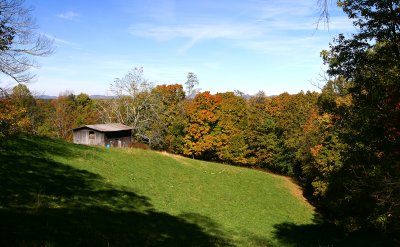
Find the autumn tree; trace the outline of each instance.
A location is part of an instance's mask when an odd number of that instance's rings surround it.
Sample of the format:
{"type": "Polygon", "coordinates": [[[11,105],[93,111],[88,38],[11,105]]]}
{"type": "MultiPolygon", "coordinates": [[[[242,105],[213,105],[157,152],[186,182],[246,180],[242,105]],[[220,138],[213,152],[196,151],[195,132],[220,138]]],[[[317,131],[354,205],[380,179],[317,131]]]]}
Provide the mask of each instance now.
{"type": "Polygon", "coordinates": [[[57,97],[59,98],[51,100],[52,110],[48,117],[50,118],[49,120],[52,132],[55,137],[60,138],[67,140],[71,140],[72,136],[72,129],[77,126],[75,125],[76,115],[76,108],[74,100],[76,96],[71,92],[67,91],[57,97]]]}
{"type": "Polygon", "coordinates": [[[13,88],[9,96],[10,100],[14,105],[16,107],[24,111],[25,113],[25,117],[29,120],[30,126],[29,130],[27,131],[30,133],[36,134],[37,132],[38,125],[40,124],[38,115],[38,109],[36,105],[36,101],[32,94],[26,85],[22,84],[19,84],[13,88]]]}
{"type": "MultiPolygon", "coordinates": [[[[332,123],[337,134],[332,136],[338,140],[329,143],[343,143],[345,147],[340,156],[333,159],[341,161],[319,181],[325,184],[324,195],[320,201],[320,207],[327,217],[336,223],[344,226],[351,230],[372,227],[395,234],[400,232],[400,131],[399,123],[400,117],[400,72],[399,68],[400,60],[400,10],[399,1],[385,0],[355,0],[353,1],[338,1],[339,5],[358,28],[358,32],[349,37],[340,34],[331,46],[329,51],[322,51],[323,60],[329,65],[328,74],[333,77],[341,80],[348,88],[348,93],[340,97],[334,103],[327,101],[325,106],[330,106],[334,109],[333,113],[335,119],[332,123]]],[[[315,149],[314,153],[327,159],[331,153],[321,155],[324,145],[319,150],[315,149]]]]}
{"type": "Polygon", "coordinates": [[[232,92],[218,93],[216,97],[220,98],[220,102],[216,114],[218,117],[218,121],[212,132],[215,137],[216,144],[215,151],[218,158],[221,161],[233,164],[244,165],[248,164],[247,157],[249,150],[245,139],[246,135],[245,131],[247,127],[247,114],[246,101],[241,97],[236,95],[232,92]]]}
{"type": "Polygon", "coordinates": [[[18,105],[12,100],[10,98],[7,93],[0,92],[0,139],[16,134],[23,132],[28,132],[31,124],[29,119],[27,116],[27,109],[18,105]]]}
{"type": "Polygon", "coordinates": [[[193,100],[186,101],[186,111],[187,121],[185,130],[183,154],[201,159],[212,160],[216,160],[232,164],[240,165],[244,165],[248,164],[248,158],[249,150],[245,139],[247,124],[247,114],[246,101],[241,97],[236,95],[232,92],[220,93],[213,95],[208,92],[197,94],[193,100]]]}
{"type": "Polygon", "coordinates": [[[220,108],[221,96],[217,95],[212,95],[209,91],[197,94],[193,100],[187,102],[185,107],[187,115],[187,125],[185,129],[184,145],[183,154],[192,157],[209,160],[217,158],[216,151],[218,144],[218,138],[216,134],[215,129],[217,126],[219,118],[218,112],[220,108]]]}
{"type": "Polygon", "coordinates": [[[82,93],[75,95],[71,92],[67,91],[58,96],[57,98],[51,100],[43,99],[35,99],[35,113],[34,115],[36,123],[34,133],[51,137],[58,137],[67,140],[71,140],[72,134],[72,129],[85,124],[96,124],[98,119],[97,110],[97,103],[86,94],[82,93]]]}

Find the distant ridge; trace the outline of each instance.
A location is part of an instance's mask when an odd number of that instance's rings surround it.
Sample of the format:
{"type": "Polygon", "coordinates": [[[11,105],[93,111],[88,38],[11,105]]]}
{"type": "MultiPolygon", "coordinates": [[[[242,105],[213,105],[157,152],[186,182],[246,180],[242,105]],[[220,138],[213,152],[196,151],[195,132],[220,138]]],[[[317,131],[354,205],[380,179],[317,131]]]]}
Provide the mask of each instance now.
{"type": "MultiPolygon", "coordinates": [[[[92,99],[110,99],[114,98],[114,96],[98,95],[90,95],[89,97],[92,99]]],[[[39,95],[34,97],[37,99],[43,99],[48,100],[55,99],[59,96],[43,95],[39,95]]]]}
{"type": "MultiPolygon", "coordinates": [[[[99,95],[90,95],[89,97],[92,99],[111,99],[115,98],[115,96],[99,95]]],[[[55,99],[59,96],[43,95],[39,95],[34,97],[37,99],[44,99],[46,100],[55,99]]],[[[247,99],[248,99],[252,97],[256,95],[242,94],[244,95],[241,95],[242,98],[247,99]]],[[[191,95],[186,98],[192,99],[196,96],[195,95],[191,95]]],[[[279,95],[271,95],[266,97],[271,98],[278,96],[279,95]]]]}
{"type": "Polygon", "coordinates": [[[55,96],[43,95],[39,95],[34,97],[37,99],[54,99],[58,97],[55,96]]]}
{"type": "Polygon", "coordinates": [[[92,99],[111,99],[116,97],[114,96],[99,95],[98,95],[90,95],[89,97],[92,99]]]}

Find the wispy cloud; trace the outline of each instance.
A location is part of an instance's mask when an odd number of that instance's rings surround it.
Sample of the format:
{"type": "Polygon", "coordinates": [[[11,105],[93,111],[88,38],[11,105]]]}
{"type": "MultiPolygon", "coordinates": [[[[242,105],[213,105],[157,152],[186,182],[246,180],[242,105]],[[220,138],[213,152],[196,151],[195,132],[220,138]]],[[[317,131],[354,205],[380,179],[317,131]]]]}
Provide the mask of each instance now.
{"type": "Polygon", "coordinates": [[[142,37],[151,38],[160,42],[181,38],[187,40],[183,46],[179,47],[178,52],[186,52],[200,42],[206,40],[225,40],[232,46],[238,47],[262,53],[273,53],[289,51],[294,47],[312,48],[317,43],[321,41],[318,37],[314,37],[315,30],[312,26],[307,28],[305,24],[298,24],[295,26],[288,26],[288,23],[276,23],[269,25],[260,22],[250,24],[234,23],[228,24],[214,25],[208,24],[200,25],[160,26],[149,24],[132,26],[129,32],[133,35],[142,37]],[[298,31],[308,30],[302,35],[291,36],[287,29],[298,31]]]}
{"type": "Polygon", "coordinates": [[[258,36],[267,31],[254,26],[239,23],[225,24],[197,24],[175,25],[160,25],[147,23],[147,24],[132,25],[129,30],[132,35],[144,37],[153,38],[159,41],[164,41],[176,38],[188,38],[192,40],[207,39],[215,39],[219,38],[230,39],[240,39],[244,38],[244,35],[249,38],[258,36]]]}
{"type": "Polygon", "coordinates": [[[81,16],[77,13],[72,11],[66,11],[68,12],[57,14],[56,16],[62,19],[64,19],[72,21],[77,21],[79,16],[81,16]]]}
{"type": "Polygon", "coordinates": [[[53,36],[53,35],[46,33],[40,33],[51,40],[53,40],[54,41],[56,46],[61,46],[65,45],[74,47],[78,47],[79,45],[76,43],[69,41],[68,40],[53,36]]]}
{"type": "MultiPolygon", "coordinates": [[[[279,47],[283,47],[288,41],[293,43],[299,40],[309,39],[298,44],[308,45],[319,41],[310,39],[317,32],[318,10],[315,6],[309,3],[294,3],[286,0],[278,1],[273,0],[268,2],[260,1],[254,1],[252,6],[244,5],[247,8],[243,15],[232,19],[230,15],[210,18],[189,18],[190,14],[183,16],[181,22],[170,24],[160,23],[156,20],[136,23],[129,27],[129,33],[135,36],[147,38],[162,42],[177,39],[182,39],[187,41],[178,48],[178,52],[186,52],[202,41],[207,40],[224,40],[237,47],[265,53],[274,49],[264,47],[264,44],[275,44],[279,47]]],[[[351,23],[344,17],[332,16],[329,27],[329,31],[333,33],[351,31],[352,27],[351,23]]]]}
{"type": "Polygon", "coordinates": [[[189,39],[179,50],[181,52],[185,52],[194,46],[194,45],[203,40],[217,39],[234,40],[243,40],[254,39],[262,36],[269,31],[256,25],[243,24],[239,23],[232,24],[210,24],[166,25],[144,24],[134,25],[130,27],[130,34],[137,36],[151,38],[160,41],[165,41],[178,38],[189,39]]]}

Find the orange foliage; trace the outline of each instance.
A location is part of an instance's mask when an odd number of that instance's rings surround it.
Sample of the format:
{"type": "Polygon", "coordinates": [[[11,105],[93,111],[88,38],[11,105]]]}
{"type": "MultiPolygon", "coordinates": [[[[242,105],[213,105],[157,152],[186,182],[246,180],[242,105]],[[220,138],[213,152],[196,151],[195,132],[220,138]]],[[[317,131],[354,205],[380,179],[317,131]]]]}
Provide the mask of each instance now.
{"type": "Polygon", "coordinates": [[[165,106],[167,106],[171,107],[176,105],[180,102],[185,98],[185,93],[184,93],[182,85],[178,84],[174,84],[170,85],[162,84],[164,85],[159,85],[155,87],[152,91],[161,101],[165,106]]]}
{"type": "Polygon", "coordinates": [[[184,138],[184,142],[185,142],[183,151],[185,155],[191,155],[200,156],[209,151],[213,150],[217,144],[216,138],[212,133],[214,126],[215,128],[216,123],[219,118],[217,111],[220,106],[221,98],[220,96],[213,95],[209,92],[205,92],[197,95],[193,100],[188,102],[185,107],[188,118],[188,124],[185,130],[186,134],[184,138]]]}
{"type": "Polygon", "coordinates": [[[317,145],[311,148],[310,151],[312,156],[315,157],[316,157],[323,146],[322,144],[317,144],[317,145]]]}
{"type": "Polygon", "coordinates": [[[22,132],[28,132],[31,126],[30,119],[26,115],[27,111],[25,107],[21,107],[16,105],[9,99],[0,99],[0,137],[4,137],[9,135],[16,134],[22,132]]]}
{"type": "Polygon", "coordinates": [[[310,110],[309,116],[307,120],[306,121],[303,126],[303,130],[305,134],[315,131],[316,131],[317,126],[316,122],[318,119],[319,118],[318,109],[314,108],[310,110]]]}

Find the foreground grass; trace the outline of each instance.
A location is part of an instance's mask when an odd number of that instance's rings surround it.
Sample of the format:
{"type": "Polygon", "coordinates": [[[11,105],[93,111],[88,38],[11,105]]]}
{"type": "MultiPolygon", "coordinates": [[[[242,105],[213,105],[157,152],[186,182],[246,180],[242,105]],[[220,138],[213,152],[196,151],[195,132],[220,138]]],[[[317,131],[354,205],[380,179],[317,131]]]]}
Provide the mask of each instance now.
{"type": "Polygon", "coordinates": [[[3,141],[0,148],[0,245],[41,246],[228,246],[351,246],[362,241],[364,245],[384,244],[383,239],[369,238],[365,239],[365,235],[350,237],[328,225],[315,223],[314,210],[300,197],[294,193],[295,187],[285,178],[258,171],[218,164],[198,161],[151,151],[131,149],[111,149],[88,147],[45,138],[31,137],[3,141]]]}

